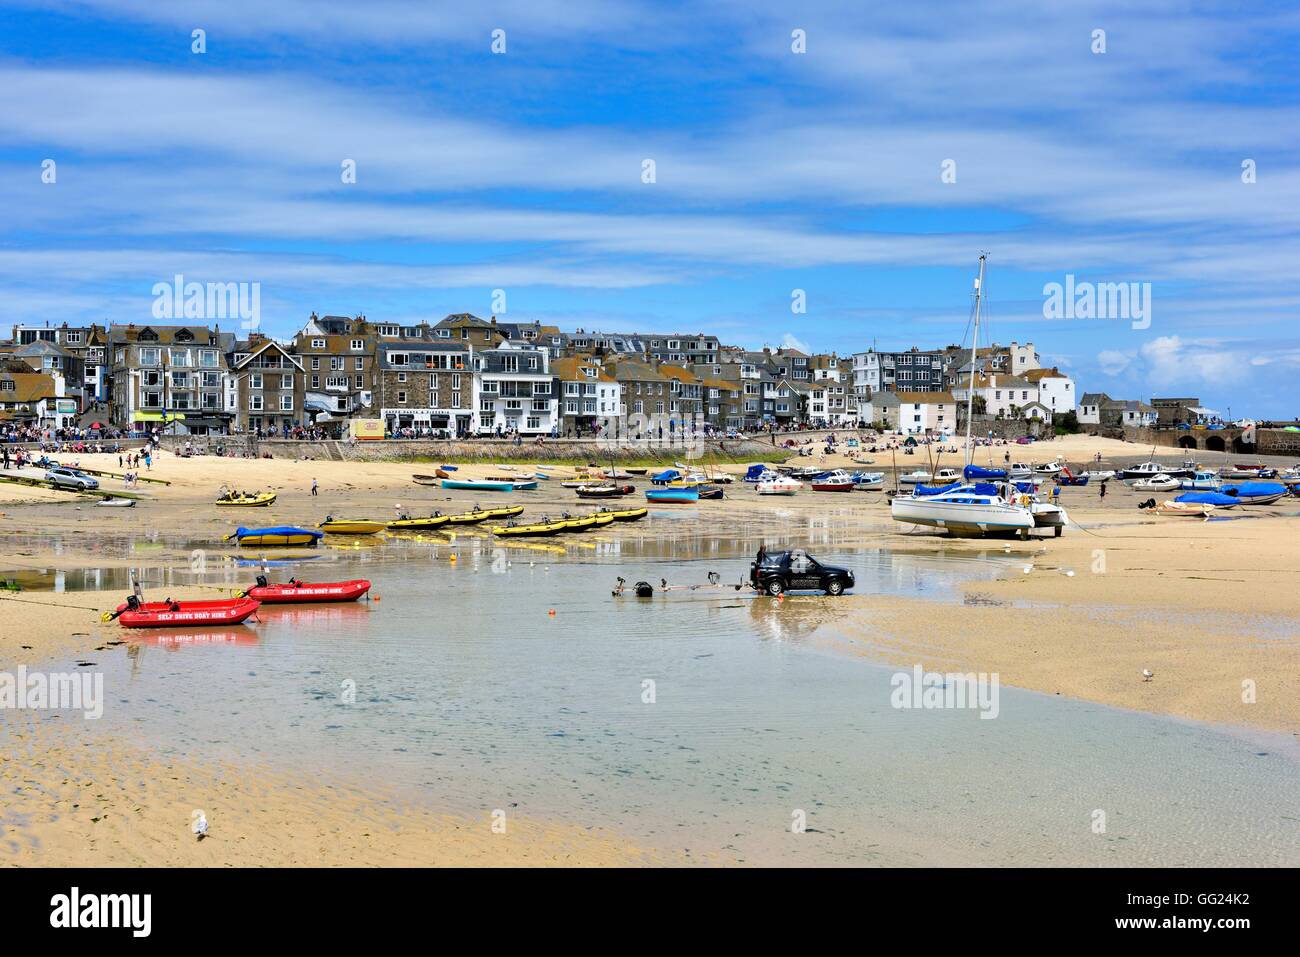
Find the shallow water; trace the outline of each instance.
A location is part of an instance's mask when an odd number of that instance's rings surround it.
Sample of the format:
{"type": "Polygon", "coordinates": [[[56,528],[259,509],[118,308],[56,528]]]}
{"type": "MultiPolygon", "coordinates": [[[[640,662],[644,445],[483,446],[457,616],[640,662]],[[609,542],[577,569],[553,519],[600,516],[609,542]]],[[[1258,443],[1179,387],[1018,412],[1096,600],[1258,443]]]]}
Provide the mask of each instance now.
{"type": "MultiPolygon", "coordinates": [[[[367,577],[375,581],[371,603],[262,610],[260,623],[221,631],[161,632],[132,642],[129,654],[99,654],[109,704],[103,724],[185,754],[263,762],[385,787],[432,806],[489,815],[492,810],[610,828],[654,846],[757,863],[1296,864],[1300,767],[1295,744],[1261,735],[1244,735],[1003,687],[995,721],[968,710],[903,711],[890,707],[890,670],[834,654],[814,638],[824,597],[798,595],[780,603],[730,588],[673,591],[650,600],[610,596],[616,577],[684,585],[706,582],[710,570],[731,584],[746,573],[757,539],[679,534],[679,524],[657,515],[644,525],[530,548],[505,548],[476,531],[326,547],[301,572],[315,579],[367,577]],[[792,834],[793,815],[804,812],[809,830],[792,834]],[[1105,833],[1092,831],[1097,809],[1106,813],[1105,833]]],[[[984,553],[922,554],[836,545],[839,531],[826,527],[813,553],[825,561],[854,568],[858,591],[962,601],[957,581],[995,576],[1013,557],[998,546],[984,553]]],[[[245,584],[257,570],[230,564],[214,549],[198,571],[185,562],[139,566],[166,583],[245,584]]],[[[45,573],[48,587],[77,588],[86,572],[45,573]]],[[[300,569],[272,568],[273,581],[300,569]]]]}

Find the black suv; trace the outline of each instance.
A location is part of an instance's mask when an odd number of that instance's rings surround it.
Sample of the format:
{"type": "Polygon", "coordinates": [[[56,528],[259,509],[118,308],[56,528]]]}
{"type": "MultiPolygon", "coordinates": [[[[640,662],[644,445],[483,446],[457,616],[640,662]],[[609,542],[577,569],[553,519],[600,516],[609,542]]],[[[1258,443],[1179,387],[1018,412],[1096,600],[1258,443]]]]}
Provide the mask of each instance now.
{"type": "Polygon", "coordinates": [[[759,560],[751,563],[750,586],[771,596],[777,596],[786,591],[801,590],[820,590],[829,595],[839,595],[854,585],[853,571],[843,568],[822,564],[800,548],[787,551],[761,553],[759,560]]]}

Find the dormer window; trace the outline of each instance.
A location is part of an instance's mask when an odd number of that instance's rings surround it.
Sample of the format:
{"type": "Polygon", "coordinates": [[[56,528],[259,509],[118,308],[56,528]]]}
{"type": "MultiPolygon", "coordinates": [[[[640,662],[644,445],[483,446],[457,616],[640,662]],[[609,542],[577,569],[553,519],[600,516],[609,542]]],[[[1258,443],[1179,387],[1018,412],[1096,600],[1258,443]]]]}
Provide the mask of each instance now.
{"type": "Polygon", "coordinates": [[[352,339],[350,345],[351,351],[362,351],[364,348],[364,340],[360,339],[352,339]]]}

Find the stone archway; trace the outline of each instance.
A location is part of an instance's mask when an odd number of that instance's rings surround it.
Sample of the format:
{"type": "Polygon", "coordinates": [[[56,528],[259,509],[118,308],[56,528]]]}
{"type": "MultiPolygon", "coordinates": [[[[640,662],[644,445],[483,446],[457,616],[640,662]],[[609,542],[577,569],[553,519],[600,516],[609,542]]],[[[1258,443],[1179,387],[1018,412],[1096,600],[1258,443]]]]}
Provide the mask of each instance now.
{"type": "Polygon", "coordinates": [[[1198,445],[1196,437],[1189,435],[1183,435],[1178,438],[1178,447],[1185,449],[1197,449],[1198,445]]]}
{"type": "Polygon", "coordinates": [[[1207,451],[1226,452],[1226,443],[1224,437],[1215,435],[1207,437],[1205,441],[1205,448],[1207,451]]]}
{"type": "Polygon", "coordinates": [[[1239,454],[1247,454],[1256,452],[1256,447],[1254,443],[1249,443],[1243,442],[1241,436],[1236,436],[1232,442],[1232,452],[1239,454]]]}

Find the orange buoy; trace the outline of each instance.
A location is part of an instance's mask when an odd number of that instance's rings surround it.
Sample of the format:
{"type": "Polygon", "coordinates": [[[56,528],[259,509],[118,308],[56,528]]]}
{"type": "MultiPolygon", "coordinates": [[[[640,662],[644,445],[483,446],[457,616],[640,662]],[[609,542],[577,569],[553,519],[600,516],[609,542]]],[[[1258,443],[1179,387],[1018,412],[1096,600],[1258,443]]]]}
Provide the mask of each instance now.
{"type": "Polygon", "coordinates": [[[550,617],[555,617],[556,613],[555,609],[550,609],[548,613],[550,617]]]}

